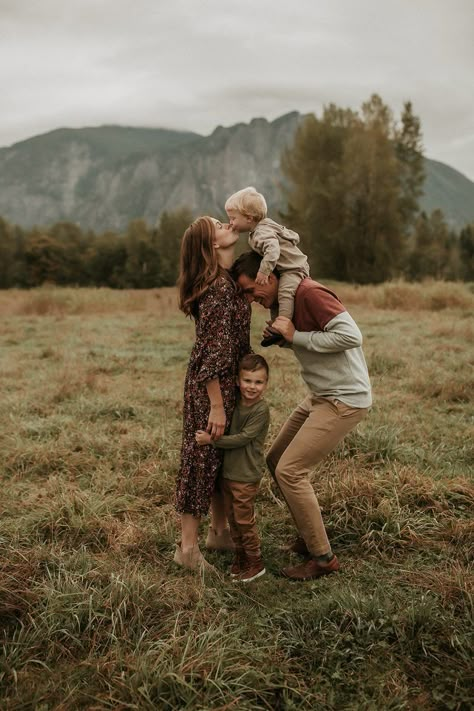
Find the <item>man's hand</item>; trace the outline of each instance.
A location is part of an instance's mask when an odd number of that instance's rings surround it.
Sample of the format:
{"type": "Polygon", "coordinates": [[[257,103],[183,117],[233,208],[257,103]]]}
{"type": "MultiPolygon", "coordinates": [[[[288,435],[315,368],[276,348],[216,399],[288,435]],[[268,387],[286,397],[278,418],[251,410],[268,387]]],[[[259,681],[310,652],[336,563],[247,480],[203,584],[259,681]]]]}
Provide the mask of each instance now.
{"type": "Polygon", "coordinates": [[[266,285],[268,282],[268,276],[263,273],[259,271],[258,272],[255,279],[255,283],[259,285],[266,285]]]}
{"type": "Polygon", "coordinates": [[[208,445],[212,443],[211,435],[207,432],[202,430],[198,430],[195,435],[195,439],[198,445],[201,446],[208,445]]]}
{"type": "Polygon", "coordinates": [[[296,330],[294,325],[292,321],[287,318],[282,316],[278,316],[271,325],[271,329],[280,333],[287,342],[292,343],[294,334],[296,330]]]}

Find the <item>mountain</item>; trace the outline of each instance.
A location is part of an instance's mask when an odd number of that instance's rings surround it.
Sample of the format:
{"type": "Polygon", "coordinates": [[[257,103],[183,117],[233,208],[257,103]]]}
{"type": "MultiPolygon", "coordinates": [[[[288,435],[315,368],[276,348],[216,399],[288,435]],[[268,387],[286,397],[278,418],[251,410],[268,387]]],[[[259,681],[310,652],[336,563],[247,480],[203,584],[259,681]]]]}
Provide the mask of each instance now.
{"type": "MultiPolygon", "coordinates": [[[[293,111],[269,123],[264,117],[225,128],[219,125],[210,136],[172,130],[108,126],[73,129],[62,128],[0,149],[0,215],[10,222],[25,226],[47,225],[64,220],[78,223],[82,228],[123,230],[131,219],[142,217],[152,225],[163,211],[187,206],[193,213],[222,215],[226,196],[246,185],[254,185],[266,195],[270,213],[274,213],[282,206],[279,185],[281,181],[280,158],[282,150],[291,143],[297,127],[304,116],[293,111]]],[[[451,226],[457,228],[474,221],[474,183],[454,169],[440,162],[426,159],[425,193],[420,206],[428,212],[440,207],[451,226]]]]}

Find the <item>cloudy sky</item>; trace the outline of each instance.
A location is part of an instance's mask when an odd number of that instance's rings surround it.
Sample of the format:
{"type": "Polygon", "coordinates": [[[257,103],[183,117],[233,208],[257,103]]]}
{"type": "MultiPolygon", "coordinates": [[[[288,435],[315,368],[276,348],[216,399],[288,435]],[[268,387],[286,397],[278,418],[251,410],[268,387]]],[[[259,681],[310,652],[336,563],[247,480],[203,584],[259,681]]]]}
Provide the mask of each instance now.
{"type": "Polygon", "coordinates": [[[411,100],[422,122],[426,156],[448,163],[474,180],[474,0],[205,0],[0,0],[0,147],[63,126],[75,127],[112,124],[188,129],[207,135],[218,125],[229,125],[261,116],[271,120],[292,110],[320,114],[323,106],[331,102],[356,109],[376,91],[398,116],[405,100],[411,100]]]}

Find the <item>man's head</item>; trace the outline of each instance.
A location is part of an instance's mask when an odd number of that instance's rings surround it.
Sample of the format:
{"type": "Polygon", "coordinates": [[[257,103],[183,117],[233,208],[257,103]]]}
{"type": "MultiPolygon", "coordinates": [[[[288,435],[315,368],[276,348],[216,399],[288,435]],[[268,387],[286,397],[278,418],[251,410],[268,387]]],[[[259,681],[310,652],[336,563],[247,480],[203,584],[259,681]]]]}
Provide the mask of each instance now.
{"type": "Polygon", "coordinates": [[[225,209],[228,215],[232,229],[237,232],[243,232],[252,231],[260,221],[266,217],[267,213],[267,205],[263,195],[257,192],[255,188],[250,186],[235,193],[228,198],[225,204],[225,209]]]}
{"type": "Polygon", "coordinates": [[[261,285],[254,283],[260,266],[261,258],[256,252],[249,251],[242,254],[234,263],[231,269],[231,274],[233,278],[241,287],[250,303],[254,301],[260,304],[265,308],[269,309],[278,303],[278,295],[279,275],[276,269],[269,276],[267,284],[261,285]]]}

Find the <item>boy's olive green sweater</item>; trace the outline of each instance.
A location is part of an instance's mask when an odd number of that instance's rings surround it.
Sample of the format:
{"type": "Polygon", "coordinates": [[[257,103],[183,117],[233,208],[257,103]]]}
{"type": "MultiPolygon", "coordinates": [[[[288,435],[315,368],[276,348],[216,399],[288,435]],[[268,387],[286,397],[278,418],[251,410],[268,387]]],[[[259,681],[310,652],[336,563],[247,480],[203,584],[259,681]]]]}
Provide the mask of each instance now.
{"type": "Polygon", "coordinates": [[[222,437],[212,443],[214,447],[225,450],[222,474],[223,478],[241,482],[256,482],[260,480],[263,474],[265,465],[264,450],[265,439],[267,434],[270,420],[269,408],[265,401],[261,400],[250,406],[244,406],[239,399],[233,414],[229,434],[222,437]]]}

